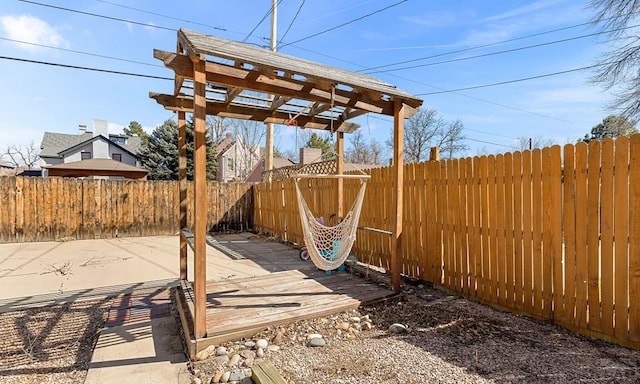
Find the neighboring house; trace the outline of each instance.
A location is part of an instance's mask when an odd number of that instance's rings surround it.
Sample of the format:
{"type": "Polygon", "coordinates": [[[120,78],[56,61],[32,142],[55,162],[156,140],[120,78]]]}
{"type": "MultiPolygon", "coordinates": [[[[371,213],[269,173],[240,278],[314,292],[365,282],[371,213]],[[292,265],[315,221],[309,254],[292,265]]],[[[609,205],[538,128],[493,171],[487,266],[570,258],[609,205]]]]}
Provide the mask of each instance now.
{"type": "Polygon", "coordinates": [[[244,143],[240,134],[234,141],[232,134],[227,133],[224,139],[219,142],[216,147],[217,161],[216,180],[222,182],[240,182],[244,181],[254,168],[260,157],[260,150],[258,145],[252,146],[244,143]]]}
{"type": "Polygon", "coordinates": [[[40,155],[41,163],[45,176],[111,178],[126,178],[145,179],[148,171],[139,167],[140,163],[138,156],[141,145],[140,137],[108,134],[108,121],[95,119],[93,123],[93,132],[89,132],[86,125],[80,125],[80,134],[65,134],[49,132],[45,132],[42,142],[40,155]]]}
{"type": "MultiPolygon", "coordinates": [[[[258,162],[254,168],[245,181],[248,182],[262,182],[262,175],[266,168],[266,161],[263,156],[258,162]]],[[[281,158],[277,157],[273,157],[273,169],[277,169],[294,165],[294,163],[288,159],[281,158]]]]}
{"type": "Polygon", "coordinates": [[[16,169],[15,165],[0,160],[0,176],[16,175],[16,169]]]}

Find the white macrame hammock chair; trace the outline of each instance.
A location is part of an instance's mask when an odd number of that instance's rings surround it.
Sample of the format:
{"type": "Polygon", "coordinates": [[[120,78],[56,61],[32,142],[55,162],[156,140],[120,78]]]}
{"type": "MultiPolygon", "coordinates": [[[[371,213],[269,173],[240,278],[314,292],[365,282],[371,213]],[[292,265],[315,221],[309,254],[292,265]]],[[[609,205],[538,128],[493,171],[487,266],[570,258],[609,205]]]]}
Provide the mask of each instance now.
{"type": "MultiPolygon", "coordinates": [[[[310,257],[318,268],[326,271],[333,270],[341,266],[349,255],[356,238],[356,233],[365,193],[368,175],[359,178],[361,182],[360,189],[351,208],[342,220],[337,225],[329,226],[322,224],[311,211],[302,193],[298,184],[300,177],[294,177],[299,210],[302,226],[305,246],[310,257]]],[[[337,178],[346,175],[332,175],[337,178]]]]}

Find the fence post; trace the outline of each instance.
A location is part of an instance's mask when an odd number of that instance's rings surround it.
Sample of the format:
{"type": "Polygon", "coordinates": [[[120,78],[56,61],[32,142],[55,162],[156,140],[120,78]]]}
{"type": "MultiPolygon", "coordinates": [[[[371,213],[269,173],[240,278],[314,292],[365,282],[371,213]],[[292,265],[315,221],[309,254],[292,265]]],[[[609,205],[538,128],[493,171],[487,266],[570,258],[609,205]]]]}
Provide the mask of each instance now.
{"type": "Polygon", "coordinates": [[[430,156],[429,160],[432,161],[439,161],[440,159],[440,151],[439,147],[431,147],[430,150],[430,156]]]}

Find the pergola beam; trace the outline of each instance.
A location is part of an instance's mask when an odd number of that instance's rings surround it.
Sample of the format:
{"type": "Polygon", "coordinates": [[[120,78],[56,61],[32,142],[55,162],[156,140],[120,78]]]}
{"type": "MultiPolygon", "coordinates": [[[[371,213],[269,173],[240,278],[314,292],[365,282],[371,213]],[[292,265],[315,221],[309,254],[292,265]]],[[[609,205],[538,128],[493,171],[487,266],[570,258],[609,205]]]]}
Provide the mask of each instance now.
{"type": "MultiPolygon", "coordinates": [[[[326,102],[331,103],[335,106],[344,107],[350,106],[367,111],[392,116],[393,114],[393,102],[389,100],[383,100],[381,95],[377,100],[369,96],[376,93],[368,92],[362,93],[355,91],[348,91],[336,88],[332,94],[331,85],[327,86],[323,81],[305,81],[282,77],[268,77],[260,71],[242,69],[217,63],[207,62],[206,66],[207,82],[229,87],[233,87],[294,98],[300,97],[301,93],[305,95],[305,99],[315,102],[326,102]]],[[[174,71],[176,76],[186,79],[193,79],[193,70],[189,56],[154,49],[154,57],[162,61],[166,67],[174,71]]]]}
{"type": "MultiPolygon", "coordinates": [[[[249,105],[227,104],[223,102],[217,102],[209,100],[206,104],[206,109],[207,115],[218,115],[226,117],[233,117],[242,119],[280,124],[289,124],[290,119],[296,113],[288,113],[281,111],[273,111],[267,107],[263,109],[256,109],[257,107],[249,105]]],[[[193,98],[189,96],[174,96],[150,92],[149,97],[155,100],[169,110],[176,111],[185,111],[189,112],[193,110],[193,98]]],[[[310,128],[320,129],[331,130],[331,119],[323,117],[319,115],[301,115],[296,118],[298,126],[310,128]]],[[[336,120],[333,124],[334,131],[351,133],[361,126],[358,124],[336,120]]]]}

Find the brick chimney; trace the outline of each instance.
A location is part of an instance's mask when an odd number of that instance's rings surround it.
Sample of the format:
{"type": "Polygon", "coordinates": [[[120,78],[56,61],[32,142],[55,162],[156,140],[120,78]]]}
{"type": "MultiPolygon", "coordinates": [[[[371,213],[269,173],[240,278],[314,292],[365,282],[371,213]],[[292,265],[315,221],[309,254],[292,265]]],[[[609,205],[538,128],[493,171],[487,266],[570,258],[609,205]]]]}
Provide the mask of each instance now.
{"type": "Polygon", "coordinates": [[[321,161],[322,154],[322,150],[318,148],[300,148],[300,164],[304,165],[312,163],[321,161]]]}

